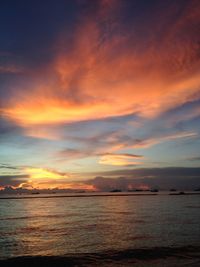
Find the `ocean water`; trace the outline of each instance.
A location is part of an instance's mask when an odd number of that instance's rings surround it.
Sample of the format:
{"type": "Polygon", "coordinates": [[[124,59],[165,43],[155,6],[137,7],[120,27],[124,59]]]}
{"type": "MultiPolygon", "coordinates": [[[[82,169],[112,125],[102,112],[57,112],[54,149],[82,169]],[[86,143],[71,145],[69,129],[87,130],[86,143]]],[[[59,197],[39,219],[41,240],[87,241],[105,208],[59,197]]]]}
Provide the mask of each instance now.
{"type": "Polygon", "coordinates": [[[144,196],[140,195],[136,196],[120,196],[115,192],[112,196],[73,197],[41,198],[41,195],[36,195],[26,199],[22,198],[16,199],[0,199],[0,259],[6,258],[29,255],[33,256],[40,255],[60,256],[72,253],[96,253],[114,250],[122,251],[127,249],[148,248],[163,247],[196,246],[200,246],[200,195],[189,195],[171,196],[167,194],[161,194],[149,196],[144,196]]]}

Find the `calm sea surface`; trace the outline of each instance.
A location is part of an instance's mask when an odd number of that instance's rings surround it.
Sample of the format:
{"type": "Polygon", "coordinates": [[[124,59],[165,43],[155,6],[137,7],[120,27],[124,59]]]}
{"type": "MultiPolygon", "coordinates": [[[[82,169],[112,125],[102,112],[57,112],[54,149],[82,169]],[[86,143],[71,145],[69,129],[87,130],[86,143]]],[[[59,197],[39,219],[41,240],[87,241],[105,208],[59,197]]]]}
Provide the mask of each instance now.
{"type": "Polygon", "coordinates": [[[71,253],[99,252],[109,250],[120,250],[132,248],[141,248],[150,247],[200,245],[200,195],[192,195],[172,196],[161,194],[154,196],[119,196],[115,193],[114,196],[88,197],[46,198],[39,198],[36,196],[26,199],[0,199],[0,258],[6,258],[25,255],[64,255],[71,253]]]}

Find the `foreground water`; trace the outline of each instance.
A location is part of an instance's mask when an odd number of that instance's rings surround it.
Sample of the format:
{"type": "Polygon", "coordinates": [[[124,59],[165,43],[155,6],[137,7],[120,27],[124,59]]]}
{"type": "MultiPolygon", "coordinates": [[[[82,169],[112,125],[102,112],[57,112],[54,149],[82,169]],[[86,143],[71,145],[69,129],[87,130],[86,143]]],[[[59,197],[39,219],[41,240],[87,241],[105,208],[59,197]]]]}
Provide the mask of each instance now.
{"type": "Polygon", "coordinates": [[[6,258],[29,255],[34,256],[39,255],[44,256],[48,255],[55,256],[67,255],[73,253],[103,253],[107,251],[124,251],[130,249],[164,247],[200,246],[200,195],[190,195],[170,196],[167,194],[163,194],[148,196],[120,196],[113,194],[115,196],[106,196],[54,198],[40,198],[41,195],[26,199],[0,199],[0,258],[6,258]]]}

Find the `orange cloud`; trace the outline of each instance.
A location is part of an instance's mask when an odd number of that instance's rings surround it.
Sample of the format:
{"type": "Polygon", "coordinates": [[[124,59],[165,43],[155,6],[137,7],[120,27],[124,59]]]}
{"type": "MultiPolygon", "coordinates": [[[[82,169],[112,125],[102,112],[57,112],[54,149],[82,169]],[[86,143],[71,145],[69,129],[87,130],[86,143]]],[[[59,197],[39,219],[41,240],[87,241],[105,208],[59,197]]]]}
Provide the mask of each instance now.
{"type": "Polygon", "coordinates": [[[70,177],[70,175],[65,173],[58,172],[54,170],[42,168],[38,168],[26,167],[28,168],[24,168],[24,170],[27,174],[29,178],[25,183],[20,184],[19,188],[20,187],[33,188],[37,188],[41,189],[46,187],[47,188],[52,188],[56,187],[56,185],[62,186],[65,183],[66,179],[70,177]]]}
{"type": "Polygon", "coordinates": [[[28,181],[27,183],[23,183],[18,186],[18,188],[35,189],[39,189],[37,190],[44,189],[57,189],[55,188],[64,189],[83,190],[96,190],[96,187],[93,185],[88,184],[79,182],[72,183],[74,182],[61,181],[57,180],[58,181],[49,181],[39,180],[36,182],[28,181]]]}
{"type": "Polygon", "coordinates": [[[14,189],[22,188],[23,189],[53,189],[57,188],[62,189],[91,190],[95,190],[95,186],[79,181],[72,181],[76,176],[76,174],[73,174],[62,172],[57,171],[52,169],[32,167],[22,167],[21,165],[20,169],[24,171],[24,174],[20,175],[2,175],[0,180],[1,180],[0,190],[2,190],[6,187],[10,186],[14,189]]]}
{"type": "Polygon", "coordinates": [[[61,173],[53,170],[41,168],[33,168],[27,167],[29,168],[25,168],[25,172],[28,173],[28,174],[31,179],[31,180],[36,179],[54,179],[67,178],[70,176],[64,173],[61,173]]]}
{"type": "MultiPolygon", "coordinates": [[[[46,71],[52,79],[48,81],[42,80],[41,74],[37,73],[39,80],[38,85],[20,90],[13,96],[1,110],[2,114],[16,121],[21,125],[30,125],[72,122],[118,116],[136,112],[142,116],[147,117],[155,116],[171,108],[197,98],[199,93],[200,79],[199,71],[200,65],[198,54],[199,44],[196,34],[196,27],[200,21],[200,15],[193,3],[181,14],[172,26],[169,20],[169,14],[160,14],[163,18],[163,22],[152,30],[152,36],[145,36],[148,46],[143,44],[135,32],[126,32],[115,16],[115,12],[118,6],[116,1],[102,1],[94,15],[80,17],[80,23],[76,29],[76,33],[72,43],[72,50],[63,52],[63,48],[57,52],[55,59],[46,71]],[[165,33],[160,34],[162,25],[169,25],[165,33]]],[[[67,46],[64,40],[61,45],[67,46]]]]}
{"type": "Polygon", "coordinates": [[[112,165],[117,166],[126,166],[131,165],[129,166],[143,164],[140,162],[134,160],[137,159],[142,158],[142,156],[130,154],[113,154],[107,153],[109,154],[102,155],[99,161],[100,164],[112,165]]]}
{"type": "Polygon", "coordinates": [[[74,189],[95,190],[94,186],[79,182],[73,182],[69,181],[69,178],[71,178],[71,175],[67,173],[63,173],[50,169],[38,168],[34,168],[28,167],[23,170],[28,174],[29,179],[25,182],[21,183],[18,187],[29,189],[34,189],[32,188],[39,189],[52,189],[56,188],[63,189],[74,189]]]}

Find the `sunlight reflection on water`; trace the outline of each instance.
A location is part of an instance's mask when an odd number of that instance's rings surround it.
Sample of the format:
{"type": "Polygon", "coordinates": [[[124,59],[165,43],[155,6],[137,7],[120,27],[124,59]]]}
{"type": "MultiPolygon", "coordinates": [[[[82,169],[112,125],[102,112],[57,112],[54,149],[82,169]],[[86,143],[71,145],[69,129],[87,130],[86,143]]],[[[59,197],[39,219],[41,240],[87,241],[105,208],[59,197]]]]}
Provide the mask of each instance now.
{"type": "Polygon", "coordinates": [[[158,196],[138,197],[125,196],[81,198],[50,198],[46,199],[38,198],[13,200],[15,199],[0,200],[0,257],[7,257],[25,255],[62,255],[70,253],[96,252],[106,250],[147,247],[192,245],[199,244],[199,237],[200,233],[199,222],[200,217],[199,208],[199,196],[158,196]]]}

